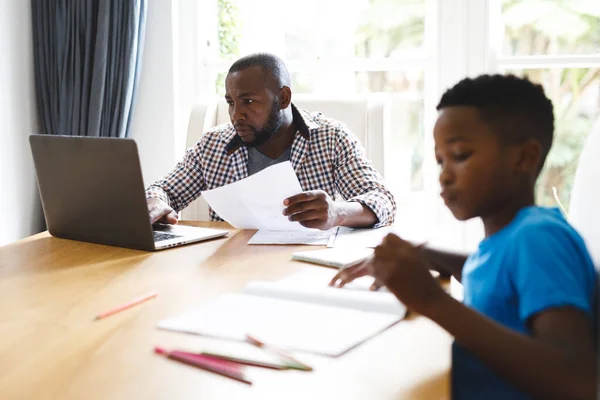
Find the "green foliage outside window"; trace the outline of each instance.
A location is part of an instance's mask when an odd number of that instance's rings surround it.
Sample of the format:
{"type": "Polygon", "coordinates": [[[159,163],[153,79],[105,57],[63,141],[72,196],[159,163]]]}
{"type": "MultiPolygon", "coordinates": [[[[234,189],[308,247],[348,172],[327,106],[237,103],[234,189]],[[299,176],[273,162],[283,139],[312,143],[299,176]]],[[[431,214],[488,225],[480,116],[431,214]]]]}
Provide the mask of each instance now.
{"type": "MultiPolygon", "coordinates": [[[[556,124],[554,145],[539,181],[536,195],[539,203],[546,205],[555,205],[551,188],[556,186],[562,203],[568,207],[569,197],[578,159],[584,143],[594,124],[600,116],[600,67],[588,68],[553,68],[508,70],[503,72],[529,77],[533,81],[541,83],[554,104],[556,124]]],[[[580,55],[600,53],[600,0],[502,0],[502,18],[504,33],[502,56],[551,55],[580,55]]],[[[354,55],[359,58],[394,58],[399,55],[416,54],[424,50],[425,0],[367,0],[365,8],[359,18],[355,33],[354,55]]],[[[225,60],[232,60],[238,57],[242,22],[236,0],[218,0],[218,30],[219,56],[225,60]]],[[[366,87],[360,91],[397,93],[412,92],[422,92],[423,76],[417,77],[392,71],[370,71],[357,74],[357,81],[366,79],[366,87]]],[[[417,116],[406,122],[406,112],[402,113],[399,129],[396,133],[398,145],[414,147],[412,174],[418,177],[422,164],[422,158],[430,155],[429,151],[423,152],[422,145],[423,136],[432,133],[422,131],[422,114],[411,112],[417,116]]],[[[224,74],[219,74],[216,79],[217,93],[224,94],[224,74]]],[[[422,100],[401,106],[410,109],[422,107],[422,100]]]]}
{"type": "MultiPolygon", "coordinates": [[[[223,60],[233,60],[239,57],[239,44],[241,33],[241,21],[238,8],[235,1],[231,0],[217,0],[218,34],[219,57],[223,60]]],[[[218,73],[215,82],[217,94],[224,95],[224,87],[225,73],[218,73]]]]}
{"type": "MultiPolygon", "coordinates": [[[[596,121],[600,116],[600,68],[565,68],[533,69],[506,71],[521,76],[526,76],[533,81],[543,85],[547,94],[553,102],[555,117],[555,132],[554,143],[538,183],[536,196],[539,203],[546,205],[556,205],[552,192],[552,187],[556,187],[561,201],[567,208],[578,159],[586,139],[596,121]]],[[[600,52],[600,3],[596,0],[503,0],[503,21],[505,25],[505,36],[503,52],[508,55],[527,55],[588,54],[600,52]]]]}

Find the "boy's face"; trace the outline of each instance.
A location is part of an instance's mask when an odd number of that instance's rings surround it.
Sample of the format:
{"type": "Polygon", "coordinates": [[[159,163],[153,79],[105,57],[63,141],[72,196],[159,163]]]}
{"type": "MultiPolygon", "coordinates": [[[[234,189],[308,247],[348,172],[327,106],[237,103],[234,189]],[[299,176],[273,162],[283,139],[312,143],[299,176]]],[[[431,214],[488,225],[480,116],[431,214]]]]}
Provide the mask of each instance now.
{"type": "Polygon", "coordinates": [[[441,195],[449,209],[458,220],[465,220],[476,217],[486,217],[498,211],[511,197],[514,187],[514,175],[510,160],[514,160],[509,146],[503,146],[495,135],[481,118],[477,108],[466,106],[444,108],[440,113],[434,128],[435,153],[440,169],[439,179],[441,187],[441,195]]]}

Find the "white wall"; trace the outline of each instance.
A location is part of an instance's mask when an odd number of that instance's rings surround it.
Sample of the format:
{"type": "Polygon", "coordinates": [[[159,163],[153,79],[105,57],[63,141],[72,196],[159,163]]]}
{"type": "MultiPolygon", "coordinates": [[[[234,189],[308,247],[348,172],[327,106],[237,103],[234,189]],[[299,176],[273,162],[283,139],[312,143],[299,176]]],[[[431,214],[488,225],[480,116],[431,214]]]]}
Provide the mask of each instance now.
{"type": "Polygon", "coordinates": [[[197,81],[203,79],[202,61],[197,49],[197,38],[192,33],[197,30],[199,8],[197,0],[152,0],[147,2],[147,19],[140,80],[133,111],[130,137],[137,141],[142,167],[142,171],[146,187],[171,170],[184,153],[189,115],[196,97],[197,81]]]}
{"type": "Polygon", "coordinates": [[[30,1],[0,0],[0,214],[0,246],[37,232],[43,229],[43,216],[38,197],[34,171],[28,141],[28,135],[37,131],[37,124],[34,85],[30,1]]]}
{"type": "Polygon", "coordinates": [[[177,0],[152,0],[147,2],[147,15],[141,73],[132,116],[130,137],[136,140],[140,156],[144,181],[146,186],[163,175],[174,166],[175,158],[175,147],[173,138],[175,130],[175,66],[173,60],[174,51],[173,28],[173,3],[177,0]]]}

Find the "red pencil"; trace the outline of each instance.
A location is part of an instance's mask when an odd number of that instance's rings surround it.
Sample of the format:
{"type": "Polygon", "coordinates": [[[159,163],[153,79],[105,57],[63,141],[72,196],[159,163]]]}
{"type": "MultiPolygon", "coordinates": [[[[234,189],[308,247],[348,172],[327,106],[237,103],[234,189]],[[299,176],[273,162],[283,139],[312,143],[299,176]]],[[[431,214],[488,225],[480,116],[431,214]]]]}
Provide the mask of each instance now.
{"type": "Polygon", "coordinates": [[[129,308],[146,301],[151,299],[157,296],[157,292],[153,291],[142,296],[136,298],[127,303],[109,310],[104,312],[97,315],[95,319],[97,320],[102,319],[109,316],[129,308]]]}
{"type": "Polygon", "coordinates": [[[235,363],[203,355],[179,351],[167,351],[159,347],[155,347],[155,353],[167,356],[168,358],[218,374],[250,385],[253,383],[246,378],[240,365],[235,363]]]}

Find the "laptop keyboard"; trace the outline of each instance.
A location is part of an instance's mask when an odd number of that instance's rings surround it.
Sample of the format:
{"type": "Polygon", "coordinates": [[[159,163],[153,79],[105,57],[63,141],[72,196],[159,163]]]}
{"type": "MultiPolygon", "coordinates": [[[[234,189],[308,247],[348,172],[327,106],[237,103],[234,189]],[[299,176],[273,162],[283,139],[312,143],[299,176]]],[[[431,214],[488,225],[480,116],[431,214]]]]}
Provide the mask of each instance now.
{"type": "Polygon", "coordinates": [[[182,235],[178,235],[159,231],[153,231],[154,240],[155,242],[167,240],[177,238],[183,237],[182,235]]]}

